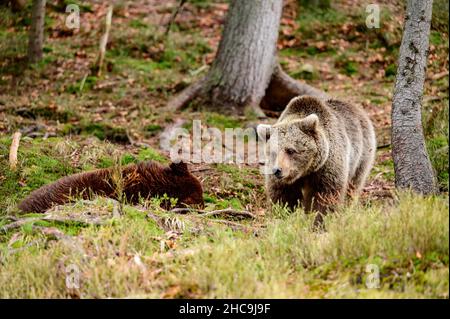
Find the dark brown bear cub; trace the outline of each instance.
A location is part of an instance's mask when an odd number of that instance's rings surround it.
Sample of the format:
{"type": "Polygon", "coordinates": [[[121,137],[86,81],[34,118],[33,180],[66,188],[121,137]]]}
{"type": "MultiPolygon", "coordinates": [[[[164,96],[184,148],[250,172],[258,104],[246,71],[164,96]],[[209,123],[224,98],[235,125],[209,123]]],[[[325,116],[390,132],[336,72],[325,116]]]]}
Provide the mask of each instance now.
{"type": "Polygon", "coordinates": [[[155,162],[143,162],[143,163],[127,166],[116,172],[112,169],[103,169],[66,176],[53,183],[44,186],[34,191],[18,205],[19,209],[25,212],[44,212],[53,206],[66,203],[75,198],[90,199],[94,194],[117,199],[120,194],[130,203],[138,203],[140,198],[146,199],[156,196],[162,196],[166,194],[171,198],[177,198],[177,206],[192,205],[203,206],[203,194],[202,187],[198,179],[189,172],[186,163],[173,163],[167,167],[155,162]]]}

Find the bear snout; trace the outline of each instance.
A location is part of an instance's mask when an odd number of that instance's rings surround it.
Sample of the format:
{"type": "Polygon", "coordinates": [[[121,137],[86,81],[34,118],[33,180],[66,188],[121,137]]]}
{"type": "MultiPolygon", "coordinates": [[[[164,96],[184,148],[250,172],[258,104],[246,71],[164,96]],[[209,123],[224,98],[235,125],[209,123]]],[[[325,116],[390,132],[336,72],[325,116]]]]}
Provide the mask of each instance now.
{"type": "Polygon", "coordinates": [[[282,177],[282,169],[278,167],[276,167],[272,169],[272,172],[275,176],[276,177],[279,179],[283,178],[282,177]]]}

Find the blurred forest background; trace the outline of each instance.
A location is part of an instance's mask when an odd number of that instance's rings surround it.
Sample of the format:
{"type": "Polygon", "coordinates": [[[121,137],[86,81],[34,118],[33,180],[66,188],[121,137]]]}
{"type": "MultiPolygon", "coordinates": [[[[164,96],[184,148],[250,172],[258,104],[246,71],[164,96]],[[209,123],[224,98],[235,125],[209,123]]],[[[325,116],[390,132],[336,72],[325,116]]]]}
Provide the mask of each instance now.
{"type": "MultiPolygon", "coordinates": [[[[318,88],[339,99],[360,105],[370,114],[376,128],[378,147],[376,163],[359,203],[350,203],[333,216],[327,216],[327,233],[319,234],[310,231],[311,218],[300,211],[289,215],[282,208],[268,209],[261,175],[257,165],[197,164],[189,166],[203,184],[207,211],[230,207],[248,210],[256,216],[253,220],[235,220],[171,214],[160,210],[157,198],[151,206],[160,223],[149,217],[141,208],[125,205],[123,216],[109,218],[116,206],[109,200],[82,201],[60,208],[59,214],[95,214],[107,220],[103,226],[42,220],[33,214],[27,223],[12,229],[3,227],[15,219],[15,204],[36,188],[72,173],[147,160],[169,163],[168,152],[160,147],[160,140],[174,127],[192,128],[192,120],[200,118],[204,127],[250,127],[262,121],[254,113],[226,114],[191,104],[177,112],[164,107],[173,97],[206,75],[217,51],[229,5],[228,1],[190,0],[186,1],[158,0],[115,1],[103,65],[98,69],[99,43],[105,32],[105,19],[110,3],[106,1],[47,0],[45,20],[45,36],[42,59],[34,64],[27,63],[28,41],[32,3],[24,0],[24,8],[13,8],[4,0],[0,6],[0,228],[0,297],[223,297],[292,297],[448,297],[448,234],[449,230],[448,195],[448,1],[434,0],[422,113],[426,146],[437,178],[439,193],[428,198],[395,190],[393,161],[391,154],[391,107],[405,12],[405,1],[377,1],[381,9],[381,28],[366,28],[366,6],[372,2],[355,0],[323,1],[285,0],[277,44],[279,64],[290,77],[318,88]],[[75,264],[81,272],[81,289],[68,289],[65,285],[65,266],[75,264]],[[17,170],[10,170],[8,157],[12,133],[21,131],[17,170]],[[377,264],[381,275],[380,289],[366,289],[366,264],[377,264]],[[75,3],[80,7],[80,29],[66,28],[66,6],[75,3]]],[[[281,110],[266,109],[267,123],[274,123],[281,110]]]]}

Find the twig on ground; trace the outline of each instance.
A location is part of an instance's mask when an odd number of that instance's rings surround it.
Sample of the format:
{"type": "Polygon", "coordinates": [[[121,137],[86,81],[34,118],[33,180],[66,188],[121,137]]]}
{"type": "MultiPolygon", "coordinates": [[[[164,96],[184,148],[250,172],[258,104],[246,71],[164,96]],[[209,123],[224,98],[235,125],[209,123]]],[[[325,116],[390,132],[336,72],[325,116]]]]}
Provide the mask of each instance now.
{"type": "Polygon", "coordinates": [[[28,223],[39,221],[44,221],[62,223],[79,223],[85,225],[102,225],[106,222],[101,219],[93,217],[94,218],[85,218],[61,216],[55,216],[52,214],[46,214],[38,217],[34,217],[19,219],[9,224],[0,227],[0,231],[5,232],[18,228],[28,223]]]}
{"type": "Polygon", "coordinates": [[[40,232],[47,237],[49,237],[58,240],[70,237],[60,230],[54,227],[50,227],[36,226],[34,224],[33,229],[40,232]]]}
{"type": "MultiPolygon", "coordinates": [[[[41,243],[42,240],[37,240],[30,242],[21,247],[13,249],[7,250],[5,254],[8,255],[10,255],[26,249],[37,244],[41,243]]],[[[1,262],[1,258],[0,260],[1,262]]]]}
{"type": "Polygon", "coordinates": [[[449,75],[449,71],[444,71],[439,73],[438,73],[431,76],[430,77],[431,80],[438,80],[445,77],[449,75]]]}
{"type": "Polygon", "coordinates": [[[106,19],[106,25],[105,32],[101,39],[100,44],[100,49],[97,67],[98,67],[97,74],[97,76],[100,76],[104,60],[106,50],[106,46],[108,41],[110,29],[111,29],[111,25],[113,10],[113,5],[110,5],[107,12],[106,19]]]}
{"type": "Polygon", "coordinates": [[[167,25],[166,29],[164,33],[164,36],[166,36],[169,34],[171,27],[182,7],[187,1],[188,0],[180,0],[179,4],[175,8],[167,25]]]}
{"type": "Polygon", "coordinates": [[[236,217],[242,219],[246,218],[255,219],[256,217],[255,215],[247,211],[243,211],[235,210],[231,208],[224,209],[211,211],[200,210],[191,208],[175,208],[171,210],[170,211],[170,212],[180,214],[185,214],[193,212],[197,212],[197,213],[201,214],[202,217],[221,216],[225,215],[226,216],[236,217]]]}
{"type": "Polygon", "coordinates": [[[194,172],[200,172],[212,170],[212,168],[199,168],[197,169],[192,169],[189,171],[194,172]]]}
{"type": "Polygon", "coordinates": [[[206,212],[201,215],[205,217],[216,216],[220,216],[224,215],[228,216],[237,217],[242,219],[246,218],[255,219],[256,217],[255,215],[247,211],[240,211],[229,208],[225,209],[219,210],[217,210],[206,212]]]}
{"type": "Polygon", "coordinates": [[[9,158],[10,169],[13,171],[15,171],[17,167],[17,156],[20,139],[22,134],[18,131],[13,134],[12,141],[10,149],[9,158]]]}

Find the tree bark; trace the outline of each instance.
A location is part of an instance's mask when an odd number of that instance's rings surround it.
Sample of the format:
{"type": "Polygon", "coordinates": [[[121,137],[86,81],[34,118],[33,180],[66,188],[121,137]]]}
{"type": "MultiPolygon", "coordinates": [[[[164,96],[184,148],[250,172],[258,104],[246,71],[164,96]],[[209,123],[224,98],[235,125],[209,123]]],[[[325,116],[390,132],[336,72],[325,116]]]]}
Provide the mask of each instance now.
{"type": "Polygon", "coordinates": [[[393,99],[392,112],[392,149],[394,164],[396,187],[401,188],[410,188],[417,192],[425,194],[435,193],[436,189],[435,176],[426,149],[424,138],[421,115],[421,108],[429,42],[429,38],[432,8],[432,0],[408,0],[403,37],[400,49],[399,63],[393,99]]]}
{"type": "Polygon", "coordinates": [[[33,0],[31,27],[29,33],[29,38],[28,59],[30,63],[35,63],[39,62],[42,58],[43,54],[44,30],[45,14],[45,10],[46,0],[33,0]]]}
{"type": "Polygon", "coordinates": [[[261,102],[262,109],[267,109],[275,111],[282,111],[292,98],[303,95],[308,95],[317,97],[323,99],[328,99],[329,97],[326,93],[304,83],[302,83],[290,77],[287,73],[282,70],[281,66],[277,63],[264,98],[261,102]]]}
{"type": "Polygon", "coordinates": [[[168,102],[166,109],[170,111],[179,110],[195,99],[195,104],[212,110],[243,114],[246,108],[250,108],[259,116],[264,117],[261,106],[265,109],[279,111],[283,109],[292,98],[301,95],[313,95],[324,98],[328,96],[323,92],[290,78],[281,68],[277,61],[276,47],[283,4],[283,0],[232,0],[230,5],[226,22],[216,57],[209,71],[205,77],[187,88],[168,102]]]}
{"type": "Polygon", "coordinates": [[[233,0],[230,5],[227,20],[215,60],[209,72],[204,90],[205,102],[217,108],[225,108],[240,111],[246,106],[257,107],[264,96],[275,66],[276,58],[276,47],[282,8],[282,0],[233,0]]]}

